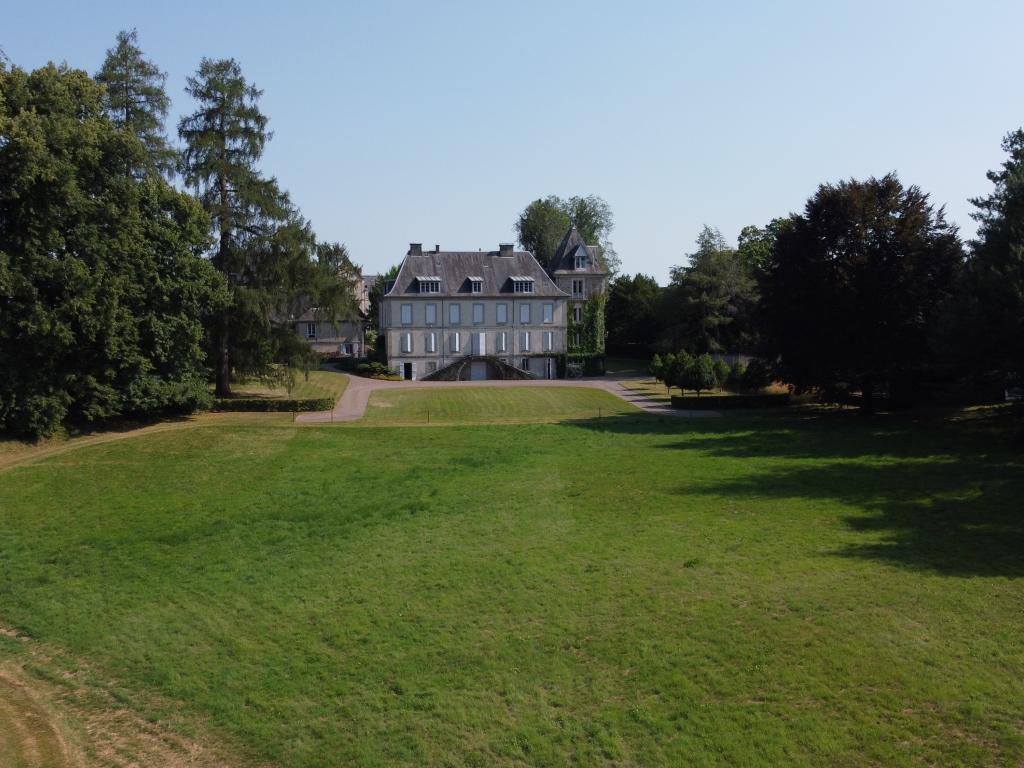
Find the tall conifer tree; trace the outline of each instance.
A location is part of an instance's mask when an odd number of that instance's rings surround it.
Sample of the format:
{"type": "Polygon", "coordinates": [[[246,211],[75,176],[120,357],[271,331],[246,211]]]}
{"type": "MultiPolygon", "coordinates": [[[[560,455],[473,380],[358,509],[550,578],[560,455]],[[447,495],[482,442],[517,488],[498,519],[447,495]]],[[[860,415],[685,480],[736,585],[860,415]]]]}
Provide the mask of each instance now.
{"type": "Polygon", "coordinates": [[[217,396],[229,396],[232,373],[261,374],[290,354],[287,319],[304,302],[325,310],[321,316],[329,322],[352,307],[329,292],[336,289],[342,254],[339,247],[323,247],[318,254],[316,239],[308,221],[303,218],[273,178],[264,178],[256,166],[271,135],[267,130],[267,120],[257,105],[262,92],[245,80],[237,61],[203,59],[195,76],[188,78],[186,90],[198,103],[198,110],[180,120],[179,134],[184,143],[182,169],[186,183],[194,187],[203,206],[212,219],[216,245],[211,261],[226,277],[232,296],[231,304],[210,330],[217,396]]]}
{"type": "Polygon", "coordinates": [[[146,148],[152,167],[168,175],[174,172],[178,155],[167,140],[164,123],[171,103],[164,89],[166,75],[154,63],[146,59],[138,45],[138,32],[134,30],[118,32],[116,47],[108,49],[105,61],[94,79],[107,87],[103,108],[115,125],[136,135],[146,148]]]}

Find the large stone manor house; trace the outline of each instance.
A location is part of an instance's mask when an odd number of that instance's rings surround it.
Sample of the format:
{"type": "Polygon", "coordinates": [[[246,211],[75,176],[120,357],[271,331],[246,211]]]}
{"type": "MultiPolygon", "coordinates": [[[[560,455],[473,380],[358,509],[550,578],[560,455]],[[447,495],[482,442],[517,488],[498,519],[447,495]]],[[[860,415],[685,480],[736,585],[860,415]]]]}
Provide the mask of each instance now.
{"type": "Polygon", "coordinates": [[[420,243],[411,244],[395,280],[384,295],[381,307],[381,333],[385,335],[389,367],[405,379],[444,377],[454,379],[523,378],[556,378],[559,374],[558,358],[573,348],[572,327],[581,321],[586,298],[605,290],[607,276],[600,264],[597,245],[585,245],[575,228],[571,228],[558,248],[549,275],[530,252],[514,250],[512,245],[503,244],[495,251],[425,251],[420,243]]]}

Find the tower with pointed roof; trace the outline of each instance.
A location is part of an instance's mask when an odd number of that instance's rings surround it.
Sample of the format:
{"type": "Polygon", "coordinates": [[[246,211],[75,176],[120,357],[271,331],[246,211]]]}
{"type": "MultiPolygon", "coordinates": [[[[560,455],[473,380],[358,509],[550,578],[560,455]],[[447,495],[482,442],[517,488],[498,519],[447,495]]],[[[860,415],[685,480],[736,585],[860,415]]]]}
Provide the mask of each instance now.
{"type": "MultiPolygon", "coordinates": [[[[582,349],[586,335],[583,326],[586,321],[586,307],[588,301],[599,297],[603,298],[606,292],[608,273],[603,269],[599,255],[599,246],[586,244],[574,225],[565,235],[552,261],[551,274],[557,286],[569,295],[568,307],[569,323],[568,344],[570,351],[597,353],[604,353],[603,321],[599,333],[592,334],[601,338],[594,338],[594,349],[582,349]]],[[[598,311],[603,313],[603,301],[598,311]]]]}

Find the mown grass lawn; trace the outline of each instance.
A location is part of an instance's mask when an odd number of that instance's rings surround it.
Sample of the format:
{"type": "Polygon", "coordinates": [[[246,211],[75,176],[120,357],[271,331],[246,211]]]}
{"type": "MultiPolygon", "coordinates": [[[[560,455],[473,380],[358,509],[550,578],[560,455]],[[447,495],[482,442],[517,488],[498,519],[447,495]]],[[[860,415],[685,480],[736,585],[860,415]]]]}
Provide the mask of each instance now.
{"type": "Polygon", "coordinates": [[[457,424],[547,422],[571,419],[595,419],[641,413],[638,408],[603,390],[569,387],[477,387],[467,384],[465,388],[397,389],[375,391],[370,398],[363,425],[457,424]]]}
{"type": "MultiPolygon", "coordinates": [[[[0,620],[84,663],[131,706],[152,708],[149,693],[242,746],[239,759],[290,766],[387,765],[567,765],[1019,765],[1024,757],[1024,534],[1022,457],[982,421],[913,423],[910,419],[776,416],[689,421],[628,415],[551,424],[398,428],[302,427],[277,419],[233,420],[80,448],[0,473],[0,620]]],[[[0,642],[0,654],[18,654],[16,643],[0,642]]]]}
{"type": "Polygon", "coordinates": [[[333,371],[315,370],[305,374],[301,372],[297,373],[294,385],[290,394],[285,387],[265,380],[255,379],[239,383],[234,386],[234,396],[250,396],[274,398],[314,399],[327,398],[339,399],[350,381],[347,376],[333,371]]]}

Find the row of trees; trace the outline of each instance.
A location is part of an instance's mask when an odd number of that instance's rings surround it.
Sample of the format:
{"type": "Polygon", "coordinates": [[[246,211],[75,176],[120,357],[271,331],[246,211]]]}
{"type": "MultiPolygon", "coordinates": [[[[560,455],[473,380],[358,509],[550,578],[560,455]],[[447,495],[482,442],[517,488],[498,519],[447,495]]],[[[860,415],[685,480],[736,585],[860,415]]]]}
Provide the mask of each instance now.
{"type": "Polygon", "coordinates": [[[822,185],[799,213],[742,231],[737,248],[730,248],[716,230],[705,227],[686,266],[673,269],[670,285],[663,289],[645,275],[621,276],[612,283],[608,306],[609,348],[613,351],[684,351],[692,355],[728,351],[755,354],[768,363],[775,376],[803,390],[816,390],[828,397],[856,389],[869,409],[877,392],[910,402],[925,388],[1018,382],[1024,370],[1024,131],[1014,131],[1003,142],[1008,156],[1002,168],[987,175],[995,186],[991,195],[973,200],[979,225],[977,240],[964,244],[956,228],[917,186],[905,187],[895,175],[822,185]]]}
{"type": "Polygon", "coordinates": [[[739,360],[731,365],[721,358],[714,358],[708,353],[693,356],[683,350],[677,354],[669,352],[662,356],[655,352],[649,367],[649,373],[670,391],[672,387],[679,387],[682,391],[693,390],[699,398],[701,392],[717,388],[732,392],[756,393],[771,383],[770,373],[761,361],[755,359],[748,365],[739,360]]]}
{"type": "Polygon", "coordinates": [[[358,271],[340,243],[318,243],[311,226],[275,180],[257,167],[270,134],[258,104],[261,92],[245,79],[236,61],[204,59],[185,87],[197,108],[179,122],[180,150],[167,137],[164,124],[171,103],[164,88],[166,77],[139,49],[136,32],[121,33],[96,76],[52,64],[30,73],[0,62],[0,360],[0,429],[45,436],[67,421],[86,422],[118,416],[142,416],[195,409],[209,403],[208,380],[214,375],[217,395],[229,395],[233,376],[266,374],[278,364],[291,365],[310,353],[286,322],[300,307],[313,304],[327,321],[356,315],[350,280],[358,271]],[[179,191],[169,181],[178,174],[191,193],[179,191]]]}

